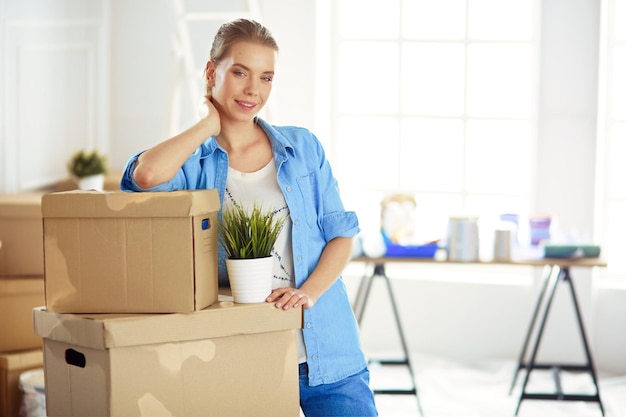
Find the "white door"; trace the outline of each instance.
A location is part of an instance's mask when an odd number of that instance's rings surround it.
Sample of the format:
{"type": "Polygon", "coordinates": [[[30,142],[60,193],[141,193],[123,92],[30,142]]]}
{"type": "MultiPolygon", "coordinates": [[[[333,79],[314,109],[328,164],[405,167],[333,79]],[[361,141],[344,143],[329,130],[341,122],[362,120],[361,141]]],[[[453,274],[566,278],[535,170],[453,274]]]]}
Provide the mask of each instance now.
{"type": "Polygon", "coordinates": [[[0,192],[18,192],[48,187],[67,176],[66,163],[73,152],[80,149],[97,149],[106,153],[108,148],[109,80],[109,0],[0,0],[0,192]]]}

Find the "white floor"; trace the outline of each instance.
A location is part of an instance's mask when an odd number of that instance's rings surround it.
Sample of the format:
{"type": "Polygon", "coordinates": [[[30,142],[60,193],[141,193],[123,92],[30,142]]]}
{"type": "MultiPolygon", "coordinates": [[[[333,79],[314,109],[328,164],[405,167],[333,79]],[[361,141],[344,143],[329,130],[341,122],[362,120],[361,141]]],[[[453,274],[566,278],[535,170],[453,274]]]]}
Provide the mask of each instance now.
{"type": "MultiPolygon", "coordinates": [[[[419,397],[424,417],[497,417],[514,416],[524,375],[520,373],[512,394],[508,394],[516,363],[494,361],[472,365],[455,363],[441,358],[415,355],[411,357],[416,376],[419,397]]],[[[517,417],[602,417],[598,404],[594,402],[543,401],[527,400],[522,401],[517,417]]],[[[600,374],[600,397],[603,403],[606,417],[626,417],[626,376],[600,374]]],[[[420,416],[415,396],[405,395],[376,395],[380,417],[406,417],[420,416]]],[[[371,364],[372,387],[377,388],[402,388],[411,386],[411,379],[404,367],[390,366],[381,367],[371,364]]],[[[593,394],[595,390],[588,374],[561,374],[563,392],[570,394],[593,394]]],[[[554,392],[554,379],[550,373],[536,370],[532,372],[526,392],[535,392],[546,393],[554,392]]]]}

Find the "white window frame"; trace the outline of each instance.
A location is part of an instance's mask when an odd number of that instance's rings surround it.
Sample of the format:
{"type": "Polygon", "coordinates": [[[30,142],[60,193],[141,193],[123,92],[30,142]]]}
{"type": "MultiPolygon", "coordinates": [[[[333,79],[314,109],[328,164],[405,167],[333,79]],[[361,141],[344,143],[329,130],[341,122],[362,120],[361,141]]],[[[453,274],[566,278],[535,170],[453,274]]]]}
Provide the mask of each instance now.
{"type": "MultiPolygon", "coordinates": [[[[318,80],[321,85],[331,85],[330,89],[326,90],[322,88],[318,89],[317,106],[318,116],[316,128],[323,140],[331,163],[335,166],[342,163],[338,158],[339,141],[331,139],[337,137],[336,133],[338,114],[337,104],[333,101],[332,92],[338,89],[336,73],[339,28],[337,3],[329,0],[318,0],[318,12],[319,32],[325,34],[318,44],[318,57],[328,57],[328,51],[331,50],[329,63],[323,58],[318,60],[318,80]]],[[[540,39],[539,33],[540,21],[540,1],[533,0],[533,34],[531,40],[533,70],[532,81],[532,104],[531,113],[528,119],[531,127],[532,143],[531,155],[536,155],[538,115],[540,39]]],[[[354,192],[369,192],[372,197],[371,206],[375,207],[385,194],[394,191],[400,191],[395,186],[390,189],[365,188],[357,190],[346,189],[343,185],[344,194],[354,192]]],[[[528,192],[518,197],[525,199],[528,211],[522,215],[531,214],[535,206],[535,191],[536,178],[529,178],[528,192]]],[[[441,193],[452,194],[460,199],[465,206],[467,200],[472,194],[468,192],[465,184],[459,193],[441,193]]],[[[466,112],[461,118],[467,131],[467,122],[470,118],[466,112]]],[[[466,50],[469,43],[482,41],[470,41],[466,35],[465,46],[466,50]]],[[[365,226],[374,216],[370,216],[362,221],[365,226]]],[[[407,190],[420,196],[421,190],[407,190]]],[[[533,157],[531,162],[535,167],[537,162],[533,157]]],[[[400,114],[395,116],[400,120],[404,116],[400,114]]],[[[531,169],[530,173],[535,173],[537,169],[531,169]]],[[[399,39],[399,46],[404,41],[399,39]]],[[[465,68],[466,74],[469,69],[465,68]]]]}
{"type": "MultiPolygon", "coordinates": [[[[609,266],[599,271],[602,279],[598,284],[602,287],[608,287],[626,289],[626,268],[610,266],[623,259],[626,248],[626,239],[619,242],[611,238],[611,234],[615,232],[610,225],[610,213],[615,206],[626,204],[626,200],[622,197],[612,195],[609,185],[613,181],[619,181],[623,182],[623,178],[611,178],[611,164],[613,143],[612,128],[615,123],[626,123],[626,119],[619,119],[614,116],[612,103],[615,92],[616,78],[620,78],[626,82],[626,75],[613,72],[613,64],[615,49],[619,47],[626,48],[626,40],[617,40],[615,32],[617,24],[616,0],[602,0],[601,11],[600,38],[600,51],[598,93],[598,127],[597,131],[596,188],[594,229],[596,233],[595,240],[602,242],[602,254],[609,266]]],[[[621,233],[622,237],[626,237],[626,230],[616,232],[621,233]]],[[[626,1],[621,3],[626,7],[626,1]]]]}

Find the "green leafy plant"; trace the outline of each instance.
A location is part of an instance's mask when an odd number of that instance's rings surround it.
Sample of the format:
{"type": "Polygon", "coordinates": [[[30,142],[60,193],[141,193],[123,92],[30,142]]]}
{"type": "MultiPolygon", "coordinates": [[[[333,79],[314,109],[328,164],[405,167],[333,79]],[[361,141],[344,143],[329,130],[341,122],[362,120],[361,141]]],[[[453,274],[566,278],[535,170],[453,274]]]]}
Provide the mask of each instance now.
{"type": "Polygon", "coordinates": [[[81,150],[75,153],[70,160],[67,167],[70,174],[78,178],[81,178],[93,175],[101,174],[105,174],[107,170],[106,157],[99,154],[97,150],[95,150],[90,153],[81,150]]]}
{"type": "Polygon", "coordinates": [[[230,259],[247,259],[269,257],[286,218],[272,211],[265,211],[255,203],[249,213],[239,205],[223,210],[221,219],[218,224],[218,229],[220,233],[220,241],[230,259]]]}

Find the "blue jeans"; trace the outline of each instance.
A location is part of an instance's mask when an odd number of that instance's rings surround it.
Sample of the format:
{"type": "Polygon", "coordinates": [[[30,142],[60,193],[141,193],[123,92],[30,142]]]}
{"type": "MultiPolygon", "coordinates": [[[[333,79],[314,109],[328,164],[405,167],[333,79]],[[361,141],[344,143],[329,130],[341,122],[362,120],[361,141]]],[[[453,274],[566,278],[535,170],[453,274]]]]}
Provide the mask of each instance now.
{"type": "Polygon", "coordinates": [[[306,363],[301,363],[299,367],[300,395],[300,405],[306,417],[373,417],[378,416],[373,393],[369,385],[369,371],[366,367],[360,372],[335,383],[312,386],[308,386],[308,368],[306,363]]]}

